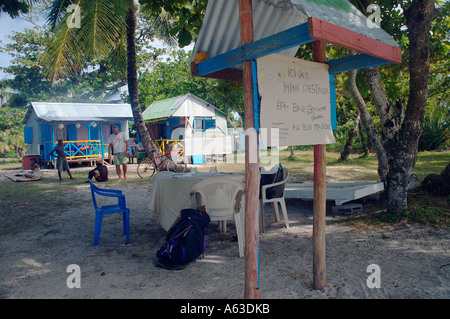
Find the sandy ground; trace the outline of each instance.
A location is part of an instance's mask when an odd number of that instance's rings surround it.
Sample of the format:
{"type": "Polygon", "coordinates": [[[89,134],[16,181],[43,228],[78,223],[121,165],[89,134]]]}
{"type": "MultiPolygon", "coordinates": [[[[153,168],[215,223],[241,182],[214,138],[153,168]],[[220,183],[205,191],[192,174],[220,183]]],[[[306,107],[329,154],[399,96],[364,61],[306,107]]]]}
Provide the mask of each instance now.
{"type": "MultiPolygon", "coordinates": [[[[239,258],[237,242],[233,241],[234,227],[230,221],[228,234],[219,233],[215,224],[210,225],[209,240],[204,258],[198,260],[183,270],[173,271],[158,268],[154,266],[156,250],[162,245],[166,233],[158,224],[156,215],[148,211],[146,204],[150,191],[150,185],[143,187],[136,183],[119,182],[104,187],[121,188],[126,195],[127,204],[131,210],[130,226],[131,236],[129,245],[125,245],[125,238],[122,234],[121,218],[116,215],[105,216],[99,246],[93,247],[94,216],[89,186],[80,182],[75,192],[66,195],[80,200],[78,207],[62,207],[28,229],[13,235],[0,236],[0,298],[14,299],[31,298],[100,298],[227,299],[244,297],[244,281],[245,259],[239,258]],[[68,265],[80,266],[80,288],[68,288],[68,265]]],[[[348,299],[423,298],[450,299],[450,230],[414,225],[405,225],[357,230],[338,222],[346,217],[327,215],[326,239],[327,267],[327,287],[322,290],[313,290],[312,278],[312,202],[288,199],[287,204],[291,228],[285,228],[284,223],[275,221],[269,205],[264,206],[267,225],[266,232],[260,235],[260,297],[280,299],[304,298],[309,299],[339,298],[348,299]],[[366,268],[374,263],[380,267],[381,288],[369,288],[366,281],[371,274],[366,268]]],[[[12,182],[1,177],[0,183],[12,182]]]]}

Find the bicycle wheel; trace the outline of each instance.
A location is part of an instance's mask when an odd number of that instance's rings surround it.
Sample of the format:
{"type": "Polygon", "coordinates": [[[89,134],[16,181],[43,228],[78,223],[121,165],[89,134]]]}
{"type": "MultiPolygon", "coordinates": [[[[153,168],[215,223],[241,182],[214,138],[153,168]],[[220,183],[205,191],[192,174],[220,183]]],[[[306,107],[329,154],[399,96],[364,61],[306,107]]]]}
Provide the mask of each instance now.
{"type": "Polygon", "coordinates": [[[151,178],[155,173],[155,168],[153,164],[153,161],[149,159],[144,159],[138,164],[137,169],[137,173],[140,178],[151,178]]]}

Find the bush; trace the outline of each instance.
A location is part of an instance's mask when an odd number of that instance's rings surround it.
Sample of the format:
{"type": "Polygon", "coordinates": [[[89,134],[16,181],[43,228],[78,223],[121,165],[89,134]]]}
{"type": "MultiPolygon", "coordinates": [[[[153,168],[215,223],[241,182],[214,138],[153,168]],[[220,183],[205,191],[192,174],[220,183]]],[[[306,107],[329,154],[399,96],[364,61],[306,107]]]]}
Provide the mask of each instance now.
{"type": "Polygon", "coordinates": [[[433,107],[425,116],[423,123],[423,131],[421,136],[419,140],[419,151],[425,151],[435,150],[441,148],[445,148],[450,146],[450,125],[449,118],[450,112],[446,108],[442,107],[433,107]]]}

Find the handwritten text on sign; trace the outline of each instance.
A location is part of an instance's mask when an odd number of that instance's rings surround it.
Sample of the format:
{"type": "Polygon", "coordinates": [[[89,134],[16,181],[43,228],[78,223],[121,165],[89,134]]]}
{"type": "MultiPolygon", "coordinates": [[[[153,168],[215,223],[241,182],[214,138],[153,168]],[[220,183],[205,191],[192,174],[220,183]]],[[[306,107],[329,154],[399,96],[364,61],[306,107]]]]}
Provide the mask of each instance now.
{"type": "Polygon", "coordinates": [[[277,54],[257,59],[259,93],[261,97],[261,128],[265,128],[273,134],[278,134],[267,138],[268,146],[314,145],[335,143],[330,120],[330,93],[328,65],[285,56],[277,54]],[[279,130],[269,130],[274,128],[279,130]]]}

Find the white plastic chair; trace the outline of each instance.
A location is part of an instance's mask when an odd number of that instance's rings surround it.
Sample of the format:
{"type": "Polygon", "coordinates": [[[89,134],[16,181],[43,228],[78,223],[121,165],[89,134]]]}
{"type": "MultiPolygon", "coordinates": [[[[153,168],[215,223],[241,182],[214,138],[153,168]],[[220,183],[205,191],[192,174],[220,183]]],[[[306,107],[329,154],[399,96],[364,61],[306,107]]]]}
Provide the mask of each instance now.
{"type": "MultiPolygon", "coordinates": [[[[270,184],[263,185],[261,188],[260,209],[260,227],[262,232],[264,232],[264,226],[263,211],[264,203],[271,203],[275,218],[278,223],[280,220],[279,212],[278,208],[278,204],[280,204],[283,213],[283,217],[285,222],[286,228],[289,228],[289,224],[287,211],[285,201],[284,194],[284,190],[286,182],[289,176],[288,168],[282,168],[283,173],[283,177],[281,181],[270,184]],[[282,186],[282,192],[281,196],[273,198],[267,198],[267,190],[276,186],[282,186]]],[[[273,174],[273,171],[265,171],[264,168],[261,168],[261,174],[273,174]]]]}
{"type": "Polygon", "coordinates": [[[239,248],[239,253],[240,257],[244,256],[244,226],[243,218],[244,214],[240,207],[245,207],[244,202],[244,191],[245,187],[243,183],[234,179],[219,176],[208,178],[196,184],[192,189],[190,193],[191,199],[191,208],[197,209],[201,210],[203,205],[212,222],[213,221],[224,221],[224,229],[226,232],[226,221],[234,219],[235,223],[239,248]]]}

